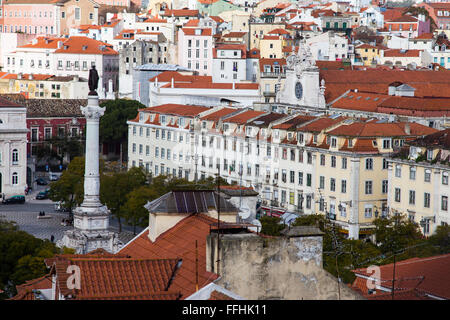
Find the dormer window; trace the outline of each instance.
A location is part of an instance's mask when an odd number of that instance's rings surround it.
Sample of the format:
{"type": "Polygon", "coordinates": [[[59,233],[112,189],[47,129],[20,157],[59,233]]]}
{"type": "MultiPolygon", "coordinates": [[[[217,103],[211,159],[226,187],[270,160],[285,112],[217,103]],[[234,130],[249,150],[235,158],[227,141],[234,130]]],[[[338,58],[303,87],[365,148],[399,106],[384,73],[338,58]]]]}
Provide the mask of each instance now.
{"type": "Polygon", "coordinates": [[[383,142],[383,149],[390,149],[391,144],[391,140],[389,139],[384,139],[383,142]]]}
{"type": "Polygon", "coordinates": [[[336,147],[337,145],[337,139],[333,137],[331,140],[331,147],[336,147]]]}
{"type": "Polygon", "coordinates": [[[314,134],[313,137],[313,142],[316,143],[317,143],[317,140],[318,138],[316,134],[314,134]]]}
{"type": "Polygon", "coordinates": [[[223,129],[226,133],[228,131],[229,127],[229,125],[227,124],[225,124],[223,125],[223,129]]]}
{"type": "Polygon", "coordinates": [[[202,121],[202,129],[206,129],[206,121],[202,121]]]}
{"type": "Polygon", "coordinates": [[[351,147],[349,148],[353,147],[353,141],[354,140],[350,139],[348,141],[348,147],[351,147]]]}
{"type": "Polygon", "coordinates": [[[432,161],[433,159],[433,150],[427,150],[427,159],[428,161],[432,161]]]}
{"type": "Polygon", "coordinates": [[[300,143],[303,143],[304,141],[304,137],[303,133],[298,133],[298,137],[297,138],[300,143]]]}
{"type": "Polygon", "coordinates": [[[161,124],[165,125],[166,123],[166,117],[167,116],[163,115],[161,117],[161,124]]]}

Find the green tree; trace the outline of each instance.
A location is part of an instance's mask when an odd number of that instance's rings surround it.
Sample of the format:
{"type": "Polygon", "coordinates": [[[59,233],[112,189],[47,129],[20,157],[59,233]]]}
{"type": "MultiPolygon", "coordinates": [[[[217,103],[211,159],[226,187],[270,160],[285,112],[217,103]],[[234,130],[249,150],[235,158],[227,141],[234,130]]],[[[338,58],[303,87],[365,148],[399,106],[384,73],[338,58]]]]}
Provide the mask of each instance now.
{"type": "Polygon", "coordinates": [[[127,200],[123,207],[124,216],[126,223],[133,226],[133,231],[136,235],[136,226],[140,226],[144,227],[148,225],[149,221],[149,213],[144,206],[147,202],[158,198],[158,194],[156,190],[147,186],[140,186],[135,189],[127,195],[127,200]]]}
{"type": "Polygon", "coordinates": [[[281,235],[281,231],[285,228],[285,225],[280,223],[281,222],[281,218],[268,216],[262,216],[259,221],[261,222],[262,227],[260,232],[263,234],[273,236],[277,236],[281,235]]]}
{"type": "Polygon", "coordinates": [[[59,201],[68,209],[71,215],[74,208],[82,203],[84,196],[84,175],[85,157],[76,157],[70,163],[67,169],[62,174],[59,180],[51,183],[50,186],[49,198],[54,201],[59,201]]]}
{"type": "Polygon", "coordinates": [[[5,294],[0,298],[8,298],[16,293],[15,286],[32,279],[45,275],[47,271],[44,264],[44,259],[50,257],[59,252],[58,248],[48,240],[41,240],[23,231],[18,230],[12,223],[0,219],[0,289],[4,290],[5,294]]]}
{"type": "Polygon", "coordinates": [[[127,138],[128,128],[127,121],[136,118],[139,109],[147,107],[136,100],[115,99],[117,100],[110,100],[101,104],[101,107],[106,107],[105,114],[100,119],[100,142],[105,143],[121,143],[121,154],[120,159],[123,160],[122,154],[122,150],[127,150],[127,138]]]}
{"type": "Polygon", "coordinates": [[[101,177],[100,198],[101,202],[105,204],[114,216],[118,219],[120,233],[122,230],[122,218],[124,218],[124,206],[127,200],[127,195],[136,188],[145,184],[146,180],[145,172],[140,167],[135,167],[126,172],[115,172],[102,175],[101,177]]]}
{"type": "Polygon", "coordinates": [[[435,246],[433,247],[437,248],[438,254],[445,254],[450,253],[450,226],[448,225],[437,226],[435,233],[431,236],[429,238],[430,245],[435,246]]]}

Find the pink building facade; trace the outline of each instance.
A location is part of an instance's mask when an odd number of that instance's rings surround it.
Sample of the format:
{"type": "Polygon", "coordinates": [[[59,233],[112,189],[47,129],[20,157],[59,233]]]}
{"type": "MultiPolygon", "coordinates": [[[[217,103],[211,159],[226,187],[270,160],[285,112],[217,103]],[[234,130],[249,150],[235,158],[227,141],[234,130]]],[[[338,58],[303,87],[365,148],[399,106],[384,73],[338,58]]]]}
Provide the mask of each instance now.
{"type": "Polygon", "coordinates": [[[20,32],[29,34],[48,35],[53,35],[57,33],[56,18],[56,6],[52,0],[36,0],[32,3],[26,3],[29,1],[23,0],[2,0],[1,3],[0,32],[20,32]]]}

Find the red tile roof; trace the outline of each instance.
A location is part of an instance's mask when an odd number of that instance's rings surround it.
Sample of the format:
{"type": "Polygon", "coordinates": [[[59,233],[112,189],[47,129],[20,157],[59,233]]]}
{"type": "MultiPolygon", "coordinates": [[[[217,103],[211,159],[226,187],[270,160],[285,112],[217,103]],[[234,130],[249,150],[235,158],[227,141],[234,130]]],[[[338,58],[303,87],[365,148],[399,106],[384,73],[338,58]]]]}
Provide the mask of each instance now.
{"type": "Polygon", "coordinates": [[[297,131],[306,132],[311,132],[316,133],[328,128],[346,119],[345,117],[339,117],[335,119],[334,119],[327,117],[322,117],[324,118],[319,118],[314,121],[310,122],[310,123],[297,128],[297,131]]]}
{"type": "Polygon", "coordinates": [[[206,238],[210,231],[211,225],[218,221],[202,214],[197,214],[186,217],[178,223],[172,228],[162,234],[152,243],[148,237],[148,229],[144,231],[141,235],[125,246],[119,253],[140,259],[172,259],[175,257],[181,258],[183,262],[171,286],[172,290],[180,291],[183,299],[196,292],[196,241],[198,246],[198,283],[200,288],[208,284],[217,278],[217,275],[206,271],[206,238]]]}
{"type": "Polygon", "coordinates": [[[432,40],[433,38],[433,33],[424,33],[420,35],[415,38],[412,39],[414,40],[432,40]]]}
{"type": "Polygon", "coordinates": [[[173,16],[171,15],[178,17],[182,16],[183,17],[195,17],[199,15],[199,11],[197,10],[179,9],[172,10],[168,9],[161,15],[164,16],[173,16]]]}
{"type": "Polygon", "coordinates": [[[35,40],[28,44],[21,46],[17,47],[20,48],[32,48],[53,49],[57,49],[58,47],[58,41],[60,41],[64,42],[68,39],[64,38],[43,37],[37,37],[35,40]]]}
{"type": "MultiPolygon", "coordinates": [[[[264,72],[264,66],[266,65],[270,65],[272,66],[277,65],[281,67],[282,66],[286,65],[286,59],[282,59],[264,58],[260,58],[259,61],[260,72],[264,72]]],[[[281,69],[280,67],[280,71],[281,73],[281,69]]]]}
{"type": "Polygon", "coordinates": [[[10,300],[36,300],[32,290],[36,290],[51,289],[52,287],[52,281],[50,275],[46,275],[39,278],[27,281],[24,284],[16,286],[17,294],[10,300]]]}
{"type": "Polygon", "coordinates": [[[185,23],[183,27],[197,27],[199,25],[199,21],[201,20],[198,19],[192,19],[190,20],[186,23],[185,23]]]}
{"type": "Polygon", "coordinates": [[[247,50],[246,49],[246,45],[244,44],[217,44],[213,50],[213,58],[217,58],[217,50],[240,50],[241,52],[241,57],[242,59],[246,59],[247,50]]]}
{"type": "Polygon", "coordinates": [[[270,34],[283,35],[290,35],[290,33],[289,32],[285,30],[280,28],[277,28],[273,30],[267,33],[267,34],[272,35],[270,34]]]}
{"type": "Polygon", "coordinates": [[[222,117],[223,117],[238,110],[231,108],[223,108],[219,110],[209,114],[201,118],[201,120],[215,121],[216,122],[222,117]]]}
{"type": "Polygon", "coordinates": [[[278,40],[281,38],[278,36],[274,36],[264,35],[262,39],[263,40],[278,40]]]}
{"type": "Polygon", "coordinates": [[[212,29],[210,28],[194,29],[196,28],[181,28],[182,32],[186,35],[190,35],[191,36],[196,35],[195,32],[195,30],[201,30],[201,34],[197,35],[198,36],[211,36],[212,34],[212,29]]]}
{"type": "Polygon", "coordinates": [[[248,122],[250,120],[266,113],[266,112],[263,111],[247,110],[229,118],[223,120],[224,123],[229,123],[229,122],[233,123],[244,124],[248,122]]]}
{"type": "Polygon", "coordinates": [[[63,43],[63,47],[61,49],[57,49],[54,53],[77,54],[91,54],[114,55],[118,55],[119,53],[112,49],[112,45],[93,39],[87,37],[73,36],[68,39],[63,43]],[[67,49],[64,48],[67,46],[67,49]]]}
{"type": "Polygon", "coordinates": [[[205,82],[212,82],[212,76],[206,76],[188,75],[184,75],[178,72],[174,71],[165,71],[152,78],[148,81],[153,82],[155,82],[157,78],[159,83],[160,82],[171,82],[172,78],[174,79],[174,82],[182,82],[191,83],[196,81],[205,82]]]}
{"type": "Polygon", "coordinates": [[[436,132],[437,130],[429,127],[414,123],[410,123],[410,128],[414,128],[414,133],[412,129],[410,134],[405,133],[405,124],[396,122],[390,123],[362,122],[355,122],[348,125],[342,125],[328,132],[329,135],[341,136],[362,137],[389,137],[423,135],[431,133],[430,129],[436,132]]]}
{"type": "Polygon", "coordinates": [[[272,127],[274,129],[283,129],[285,130],[294,129],[299,125],[303,123],[307,122],[316,118],[317,117],[312,116],[300,115],[295,117],[294,117],[291,119],[279,124],[272,127]]]}
{"type": "Polygon", "coordinates": [[[178,258],[168,259],[143,259],[129,258],[119,254],[115,257],[90,255],[61,255],[50,260],[52,268],[50,274],[56,274],[58,291],[66,297],[71,296],[70,298],[78,300],[95,299],[154,299],[165,294],[175,299],[180,296],[179,291],[171,289],[171,284],[179,268],[180,261],[178,258]],[[70,265],[76,265],[80,270],[80,289],[70,289],[67,285],[67,281],[70,275],[67,270],[70,265]]]}
{"type": "MultiPolygon", "coordinates": [[[[450,299],[450,273],[447,271],[450,270],[450,254],[445,254],[426,258],[414,258],[401,261],[396,263],[395,268],[395,284],[396,290],[394,293],[394,298],[401,289],[406,290],[416,289],[419,292],[426,295],[430,295],[444,299],[450,299]]],[[[381,286],[389,289],[392,285],[393,264],[388,264],[380,266],[381,286]]],[[[359,285],[355,284],[356,287],[360,287],[364,295],[370,299],[377,296],[378,292],[374,295],[367,295],[367,286],[363,283],[359,285]]],[[[366,268],[353,270],[358,279],[358,275],[366,276],[370,276],[366,268]]]]}
{"type": "Polygon", "coordinates": [[[384,51],[384,57],[420,57],[420,55],[423,50],[411,50],[393,49],[389,49],[384,51]]]}
{"type": "Polygon", "coordinates": [[[194,117],[201,113],[210,109],[210,108],[202,106],[189,105],[175,104],[165,104],[160,106],[151,107],[143,109],[140,109],[140,111],[155,113],[175,115],[187,117],[194,117]]]}
{"type": "Polygon", "coordinates": [[[250,49],[247,53],[247,57],[253,59],[259,59],[260,57],[260,50],[256,48],[254,48],[250,49]]]}
{"type": "Polygon", "coordinates": [[[247,33],[248,32],[231,32],[229,33],[221,36],[224,38],[240,38],[244,37],[247,33]]]}

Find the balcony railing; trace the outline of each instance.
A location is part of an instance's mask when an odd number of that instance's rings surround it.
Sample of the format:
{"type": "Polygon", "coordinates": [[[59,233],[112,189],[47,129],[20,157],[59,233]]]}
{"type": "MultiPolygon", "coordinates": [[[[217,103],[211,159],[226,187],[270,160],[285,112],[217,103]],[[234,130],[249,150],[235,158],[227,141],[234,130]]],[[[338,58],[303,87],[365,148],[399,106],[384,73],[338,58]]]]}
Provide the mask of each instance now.
{"type": "Polygon", "coordinates": [[[276,95],[276,93],[271,91],[264,91],[263,94],[265,97],[275,97],[276,95]]]}

